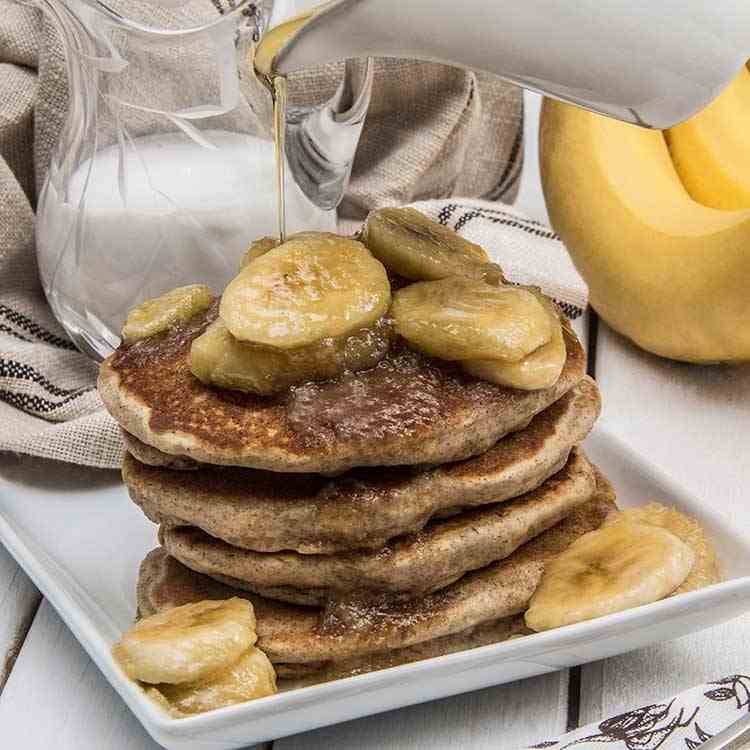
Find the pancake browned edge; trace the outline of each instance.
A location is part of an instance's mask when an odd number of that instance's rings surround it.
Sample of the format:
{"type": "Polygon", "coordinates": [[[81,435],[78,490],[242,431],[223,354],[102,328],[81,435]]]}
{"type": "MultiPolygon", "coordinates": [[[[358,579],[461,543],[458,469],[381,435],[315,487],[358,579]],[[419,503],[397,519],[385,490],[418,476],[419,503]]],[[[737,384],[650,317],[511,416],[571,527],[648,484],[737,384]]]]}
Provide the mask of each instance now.
{"type": "Polygon", "coordinates": [[[189,367],[190,344],[216,316],[216,303],[209,310],[164,333],[121,347],[101,365],[98,386],[104,404],[121,427],[143,442],[163,452],[213,464],[242,466],[280,472],[340,473],[356,466],[438,464],[465,459],[485,452],[503,436],[526,426],[533,416],[555,402],[585,376],[585,355],[574,333],[564,325],[568,361],[556,385],[546,390],[526,391],[503,387],[466,376],[456,364],[424,357],[398,343],[377,367],[322,383],[308,383],[293,387],[277,397],[266,397],[209,387],[192,376],[189,367]]]}
{"type": "Polygon", "coordinates": [[[381,549],[389,539],[420,530],[435,514],[507,500],[534,489],[564,466],[571,448],[587,435],[600,412],[600,396],[595,383],[587,376],[579,384],[532,420],[529,426],[502,439],[482,455],[460,462],[429,469],[403,467],[386,469],[362,468],[333,479],[309,474],[286,475],[281,482],[278,474],[249,469],[202,466],[199,470],[186,473],[146,465],[127,455],[123,465],[123,476],[132,498],[152,521],[166,525],[192,525],[237,547],[263,552],[293,550],[306,554],[328,554],[355,548],[381,549]]]}
{"type": "Polygon", "coordinates": [[[170,555],[191,569],[211,576],[222,582],[269,597],[301,604],[323,604],[332,598],[355,592],[391,593],[411,598],[445,587],[466,573],[506,557],[523,544],[558,523],[577,507],[590,500],[596,489],[594,469],[580,449],[574,449],[566,466],[536,489],[514,500],[465,512],[447,519],[433,521],[417,534],[395,539],[379,550],[361,550],[328,555],[302,555],[292,552],[267,553],[242,550],[220,541],[193,527],[173,527],[160,530],[161,543],[170,555]]]}
{"type": "Polygon", "coordinates": [[[595,498],[571,513],[563,521],[526,544],[505,559],[468,574],[450,586],[420,599],[402,602],[348,599],[334,602],[324,609],[285,604],[226,586],[187,568],[172,558],[161,548],[152,551],[142,563],[137,591],[139,612],[144,616],[189,602],[238,596],[251,600],[256,610],[259,645],[283,674],[332,669],[339,660],[356,659],[418,645],[523,613],[540,580],[546,561],[556,556],[584,533],[598,528],[616,507],[613,488],[598,471],[595,498]]]}

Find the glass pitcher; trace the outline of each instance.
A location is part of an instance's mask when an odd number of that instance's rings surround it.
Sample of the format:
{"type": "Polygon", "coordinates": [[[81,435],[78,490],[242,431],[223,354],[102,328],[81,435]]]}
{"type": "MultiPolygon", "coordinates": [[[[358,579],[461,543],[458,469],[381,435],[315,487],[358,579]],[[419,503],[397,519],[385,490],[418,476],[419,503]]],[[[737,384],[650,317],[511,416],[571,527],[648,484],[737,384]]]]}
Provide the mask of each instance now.
{"type": "MultiPolygon", "coordinates": [[[[206,283],[218,293],[237,270],[239,261],[252,239],[277,233],[276,197],[271,95],[253,74],[250,54],[265,29],[307,8],[313,3],[276,0],[272,19],[264,18],[259,5],[243,0],[33,0],[51,16],[64,41],[70,93],[69,109],[40,199],[37,214],[37,254],[42,284],[54,312],[80,350],[101,359],[119,344],[119,333],[129,307],[181,284],[206,283]]],[[[296,105],[292,78],[285,129],[286,177],[286,222],[289,233],[305,229],[334,230],[336,207],[344,193],[369,100],[371,77],[369,62],[347,62],[341,81],[322,92],[325,102],[310,101],[309,89],[296,105]]]]}

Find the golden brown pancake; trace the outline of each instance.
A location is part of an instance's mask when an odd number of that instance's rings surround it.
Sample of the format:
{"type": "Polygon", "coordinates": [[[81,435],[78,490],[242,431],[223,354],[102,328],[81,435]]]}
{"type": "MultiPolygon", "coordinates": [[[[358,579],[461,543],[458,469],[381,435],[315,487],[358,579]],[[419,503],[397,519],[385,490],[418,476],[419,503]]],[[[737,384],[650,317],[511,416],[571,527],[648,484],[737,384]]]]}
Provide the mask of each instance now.
{"type": "Polygon", "coordinates": [[[152,551],[142,564],[138,587],[138,609],[143,616],[189,602],[238,596],[249,599],[255,607],[260,647],[276,665],[308,665],[309,670],[327,669],[332,661],[362,657],[414,646],[458,633],[523,612],[538,584],[546,561],[558,554],[584,533],[596,529],[616,507],[612,488],[603,476],[597,472],[597,490],[594,498],[574,511],[558,524],[521,547],[505,559],[468,574],[446,588],[415,600],[393,601],[387,597],[361,600],[356,597],[332,601],[325,609],[286,604],[226,586],[204,575],[190,570],[169,556],[163,548],[152,551]]]}
{"type": "Polygon", "coordinates": [[[340,473],[356,466],[435,464],[461,460],[485,452],[503,436],[526,426],[532,418],[574,387],[585,375],[585,355],[574,334],[566,328],[567,362],[557,383],[547,390],[525,391],[503,387],[464,375],[457,365],[423,356],[398,343],[377,367],[322,383],[300,384],[273,398],[210,387],[193,377],[189,368],[190,344],[217,315],[215,306],[171,330],[118,348],[101,366],[98,387],[105,406],[124,429],[143,442],[169,455],[186,456],[205,463],[250,467],[278,472],[340,473]]]}
{"type": "Polygon", "coordinates": [[[452,510],[506,500],[534,489],[564,466],[572,446],[585,438],[598,416],[600,405],[598,389],[593,381],[585,377],[576,387],[533,419],[529,426],[502,439],[481,456],[429,469],[403,467],[355,469],[335,479],[306,474],[280,475],[251,469],[202,466],[199,471],[183,472],[149,466],[126,456],[122,472],[132,498],[156,524],[194,526],[234,546],[262,552],[293,550],[303,553],[329,553],[356,548],[381,549],[388,539],[420,530],[431,517],[452,510]]]}
{"type": "Polygon", "coordinates": [[[387,668],[504,641],[518,636],[530,634],[530,630],[526,627],[523,615],[517,615],[486,622],[460,632],[391,651],[317,664],[278,664],[274,665],[281,682],[281,689],[286,690],[387,668]]]}
{"type": "Polygon", "coordinates": [[[536,489],[511,501],[464,512],[447,519],[433,521],[416,534],[391,540],[386,546],[377,550],[363,550],[327,555],[303,555],[293,552],[266,553],[243,550],[216,539],[193,527],[163,527],[160,534],[161,543],[170,555],[188,567],[225,583],[269,597],[302,604],[323,604],[331,598],[355,592],[385,592],[413,597],[445,587],[466,573],[506,557],[523,544],[558,523],[577,507],[590,500],[596,489],[595,471],[580,449],[574,449],[566,466],[536,489]]]}

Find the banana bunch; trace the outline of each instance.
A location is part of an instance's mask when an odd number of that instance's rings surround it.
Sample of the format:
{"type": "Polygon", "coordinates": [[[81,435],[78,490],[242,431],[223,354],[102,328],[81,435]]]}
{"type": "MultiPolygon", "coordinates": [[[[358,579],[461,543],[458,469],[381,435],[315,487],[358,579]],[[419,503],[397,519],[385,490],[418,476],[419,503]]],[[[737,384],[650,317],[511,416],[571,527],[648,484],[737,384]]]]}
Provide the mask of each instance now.
{"type": "Polygon", "coordinates": [[[183,605],[141,620],[128,630],[112,648],[112,654],[129,678],[144,684],[147,694],[170,713],[178,717],[210,710],[276,693],[276,676],[272,665],[264,653],[255,647],[257,639],[254,611],[250,602],[236,597],[222,601],[205,601],[183,605]]]}
{"type": "Polygon", "coordinates": [[[658,503],[650,504],[611,514],[602,527],[581,537],[546,566],[540,583],[530,602],[525,618],[527,626],[535,632],[579,622],[657,601],[666,597],[716,583],[720,580],[717,558],[713,546],[696,520],[658,503]]]}
{"type": "Polygon", "coordinates": [[[544,191],[552,226],[560,236],[589,287],[592,306],[611,326],[646,350],[673,359],[702,363],[750,360],[750,307],[747,290],[750,286],[750,143],[746,135],[750,121],[750,72],[743,68],[733,83],[711,105],[690,120],[663,133],[623,123],[554,101],[544,101],[540,132],[540,162],[544,191]]]}

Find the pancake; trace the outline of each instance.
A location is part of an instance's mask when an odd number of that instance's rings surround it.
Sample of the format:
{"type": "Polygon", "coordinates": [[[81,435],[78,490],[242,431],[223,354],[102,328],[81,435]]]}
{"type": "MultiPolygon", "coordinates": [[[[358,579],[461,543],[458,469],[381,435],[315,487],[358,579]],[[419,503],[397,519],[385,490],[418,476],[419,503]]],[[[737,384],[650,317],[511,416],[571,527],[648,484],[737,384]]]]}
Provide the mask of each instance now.
{"type": "Polygon", "coordinates": [[[302,664],[274,664],[278,676],[282,680],[281,689],[287,690],[391,667],[500,642],[531,633],[525,624],[523,614],[490,621],[464,631],[392,651],[333,661],[316,665],[302,664]]]}
{"type": "Polygon", "coordinates": [[[148,445],[121,428],[121,432],[127,452],[143,464],[148,466],[161,467],[184,471],[195,470],[209,465],[200,463],[186,456],[173,455],[165,453],[148,445]]]}
{"type": "Polygon", "coordinates": [[[354,658],[405,648],[465,631],[483,624],[516,615],[524,611],[541,578],[545,562],[558,554],[583,534],[599,527],[610,512],[616,509],[613,490],[605,478],[597,472],[597,490],[593,499],[576,509],[561,522],[521,547],[505,559],[468,574],[449,587],[415,600],[394,602],[386,597],[361,600],[355,597],[333,601],[323,609],[286,604],[226,586],[187,568],[169,556],[163,548],[152,551],[142,563],[137,592],[139,612],[144,616],[192,601],[240,596],[251,601],[256,611],[259,646],[275,664],[308,664],[311,669],[321,670],[326,662],[354,658]]]}
{"type": "Polygon", "coordinates": [[[599,391],[593,381],[585,377],[575,388],[534,418],[527,428],[503,438],[482,456],[430,469],[403,468],[353,470],[339,477],[327,479],[318,475],[285,475],[240,468],[204,467],[197,471],[182,472],[148,466],[126,455],[122,473],[132,498],[155,523],[195,526],[233,546],[263,552],[291,550],[307,554],[329,554],[353,548],[381,549],[388,539],[420,530],[431,517],[451,510],[507,500],[534,489],[564,466],[572,446],[585,438],[598,416],[600,405],[599,391]]]}
{"type": "Polygon", "coordinates": [[[214,538],[193,527],[162,528],[160,539],[170,555],[191,569],[212,576],[223,582],[269,597],[302,604],[323,604],[331,598],[357,591],[386,592],[413,597],[443,588],[466,573],[506,557],[523,544],[559,522],[577,507],[590,500],[596,489],[595,471],[580,449],[574,449],[566,466],[536,489],[512,501],[490,505],[428,524],[420,533],[395,539],[381,549],[340,553],[332,555],[302,555],[294,552],[266,553],[239,549],[214,538]]]}
{"type": "Polygon", "coordinates": [[[212,464],[241,466],[279,472],[339,473],[357,466],[436,464],[461,460],[485,452],[503,436],[526,426],[533,416],[555,402],[585,376],[585,355],[574,333],[565,326],[567,361],[555,386],[539,391],[523,391],[496,385],[465,375],[458,365],[425,357],[398,343],[376,367],[321,383],[303,383],[271,398],[211,387],[194,378],[189,369],[190,344],[216,316],[216,303],[209,310],[164,333],[121,346],[101,366],[97,388],[106,407],[120,425],[139,440],[163,452],[212,464]]]}

